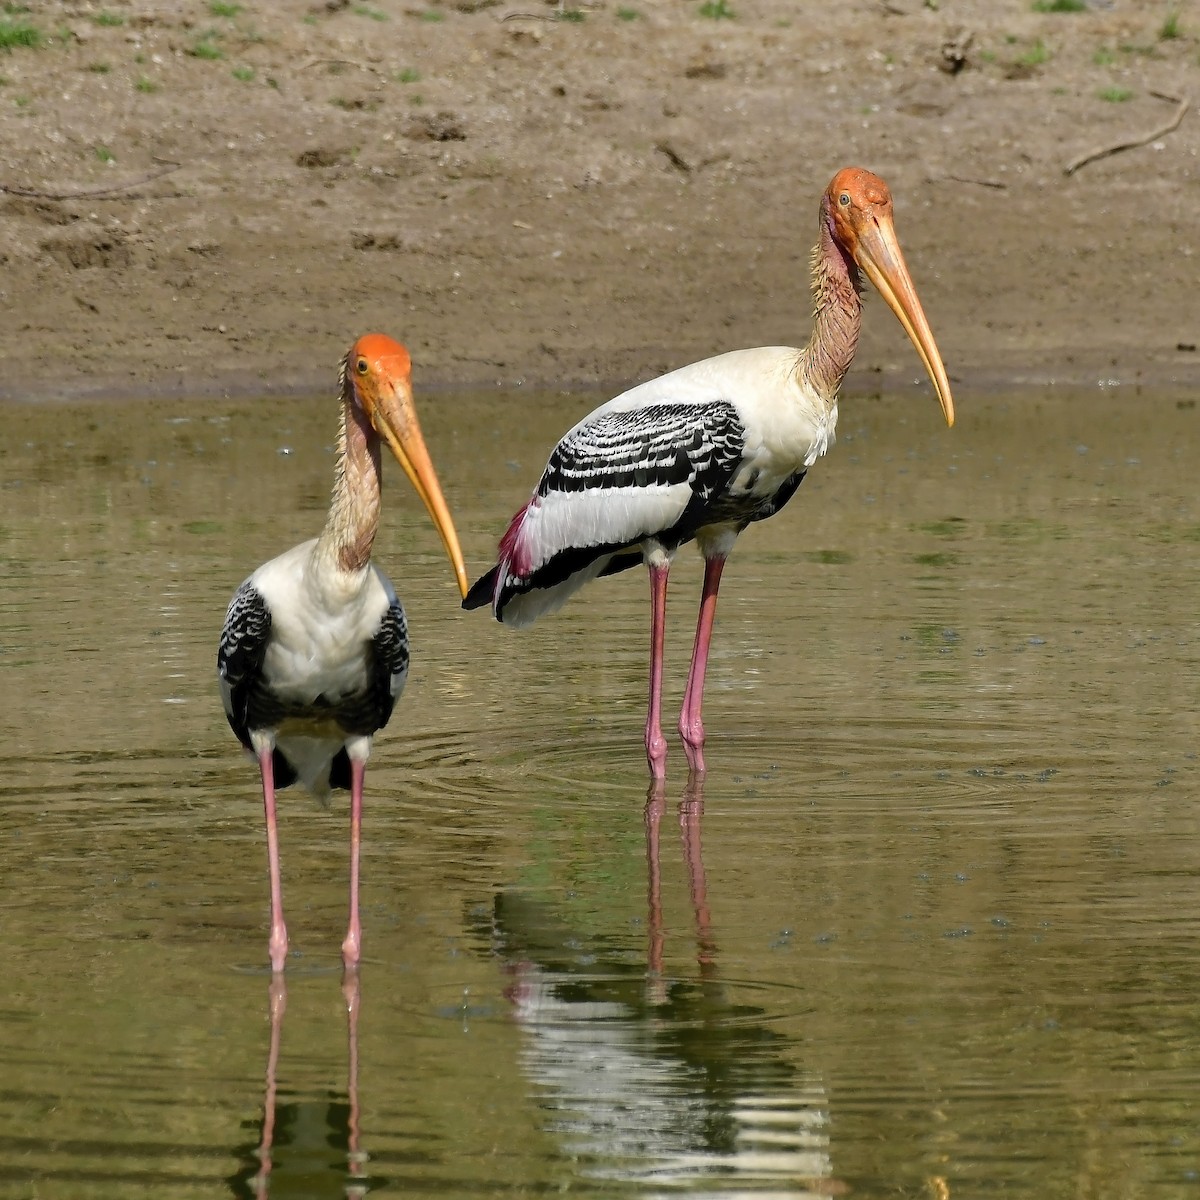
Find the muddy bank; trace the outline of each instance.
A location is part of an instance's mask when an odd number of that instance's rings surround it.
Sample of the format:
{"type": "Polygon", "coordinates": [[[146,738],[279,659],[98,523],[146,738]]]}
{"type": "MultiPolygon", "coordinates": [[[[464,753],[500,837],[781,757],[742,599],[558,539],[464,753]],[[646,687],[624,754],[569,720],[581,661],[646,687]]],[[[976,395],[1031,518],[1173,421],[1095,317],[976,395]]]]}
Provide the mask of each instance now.
{"type": "MultiPolygon", "coordinates": [[[[959,384],[1131,381],[1200,383],[1200,321],[1195,300],[1200,113],[1178,101],[1195,82],[1199,32],[1158,2],[1126,0],[1069,14],[1034,13],[1027,3],[897,0],[839,5],[599,3],[562,10],[541,4],[167,4],[114,2],[103,6],[60,3],[4,17],[5,29],[33,29],[0,55],[0,134],[6,148],[0,203],[0,395],[38,399],[92,392],[201,394],[329,388],[335,361],[355,334],[377,327],[410,343],[420,384],[620,384],[723,349],[807,338],[808,262],[820,192],[837,167],[857,162],[884,174],[895,191],[898,230],[944,355],[959,384]],[[1160,130],[1182,111],[1177,129],[1064,174],[1080,155],[1160,130]]],[[[851,388],[906,386],[922,372],[901,331],[881,304],[871,304],[851,388]]]]}

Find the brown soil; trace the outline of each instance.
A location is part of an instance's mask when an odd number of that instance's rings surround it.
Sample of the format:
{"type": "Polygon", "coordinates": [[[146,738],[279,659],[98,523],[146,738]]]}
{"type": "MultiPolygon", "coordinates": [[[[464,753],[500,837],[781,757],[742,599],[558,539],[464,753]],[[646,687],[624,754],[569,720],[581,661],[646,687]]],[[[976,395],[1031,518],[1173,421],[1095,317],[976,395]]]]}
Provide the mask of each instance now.
{"type": "MultiPolygon", "coordinates": [[[[377,327],[409,342],[421,384],[621,383],[739,345],[803,342],[808,330],[808,261],[820,192],[840,165],[868,165],[892,183],[901,240],[952,377],[976,385],[1050,380],[1200,382],[1200,118],[1194,101],[1175,131],[1064,174],[1078,154],[1142,136],[1170,121],[1187,89],[1198,92],[1200,11],[1185,0],[1093,0],[1082,13],[1034,13],[1029,0],[726,0],[733,17],[703,15],[699,0],[602,0],[562,10],[541,0],[429,0],[429,7],[378,1],[243,0],[240,4],[110,0],[4,6],[0,30],[35,26],[42,45],[0,50],[0,352],[0,395],[37,399],[93,393],[254,391],[330,387],[335,362],[355,335],[377,327]]],[[[920,376],[919,360],[882,304],[870,306],[856,370],[859,384],[920,376]]]]}

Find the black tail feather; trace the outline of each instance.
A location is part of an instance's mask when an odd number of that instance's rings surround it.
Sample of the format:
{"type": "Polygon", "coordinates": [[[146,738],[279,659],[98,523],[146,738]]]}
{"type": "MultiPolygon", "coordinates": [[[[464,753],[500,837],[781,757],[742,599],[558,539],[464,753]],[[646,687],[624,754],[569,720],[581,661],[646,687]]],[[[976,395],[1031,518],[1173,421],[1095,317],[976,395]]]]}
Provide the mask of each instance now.
{"type": "Polygon", "coordinates": [[[463,600],[461,607],[465,610],[471,610],[491,605],[499,569],[497,564],[489,571],[474,583],[463,600]]]}
{"type": "Polygon", "coordinates": [[[329,784],[332,789],[339,789],[350,790],[351,784],[350,764],[347,752],[343,746],[335,755],[331,763],[329,784]]]}
{"type": "Polygon", "coordinates": [[[600,577],[606,577],[640,565],[644,562],[644,556],[640,549],[628,554],[616,554],[600,573],[600,577]]]}
{"type": "Polygon", "coordinates": [[[296,782],[298,778],[297,773],[281,751],[276,747],[272,752],[274,786],[276,790],[281,790],[290,786],[296,782]]]}

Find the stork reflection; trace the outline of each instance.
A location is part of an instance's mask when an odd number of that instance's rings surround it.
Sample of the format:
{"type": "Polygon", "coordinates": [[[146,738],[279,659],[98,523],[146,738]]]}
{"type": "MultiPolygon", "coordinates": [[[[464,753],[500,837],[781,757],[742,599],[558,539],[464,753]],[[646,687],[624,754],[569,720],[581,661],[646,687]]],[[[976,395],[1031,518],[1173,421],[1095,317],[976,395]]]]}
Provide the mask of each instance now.
{"type": "Polygon", "coordinates": [[[361,1149],[358,1092],[358,1024],[362,990],[357,970],[346,970],[341,986],[347,1014],[347,1093],[330,1092],[323,1099],[281,1099],[278,1083],[282,1034],[288,999],[286,977],[274,972],[268,989],[270,1032],[259,1143],[242,1149],[245,1168],[230,1180],[231,1192],[241,1200],[284,1200],[289,1197],[342,1195],[355,1200],[368,1194],[369,1182],[366,1176],[367,1154],[361,1149]]]}
{"type": "Polygon", "coordinates": [[[690,966],[681,972],[668,967],[670,932],[664,920],[662,852],[668,807],[662,784],[651,786],[644,809],[647,910],[645,964],[640,963],[626,931],[612,936],[578,933],[555,905],[514,888],[497,894],[486,933],[510,980],[506,992],[523,1033],[521,1064],[537,1093],[547,1128],[588,1177],[660,1186],[719,1182],[722,1196],[769,1190],[774,1197],[826,1197],[834,1186],[828,1150],[828,1100],[822,1082],[801,1069],[801,1049],[782,1029],[781,1014],[751,1000],[777,994],[748,982],[722,980],[702,853],[702,782],[692,779],[677,806],[678,827],[692,915],[690,966]]]}

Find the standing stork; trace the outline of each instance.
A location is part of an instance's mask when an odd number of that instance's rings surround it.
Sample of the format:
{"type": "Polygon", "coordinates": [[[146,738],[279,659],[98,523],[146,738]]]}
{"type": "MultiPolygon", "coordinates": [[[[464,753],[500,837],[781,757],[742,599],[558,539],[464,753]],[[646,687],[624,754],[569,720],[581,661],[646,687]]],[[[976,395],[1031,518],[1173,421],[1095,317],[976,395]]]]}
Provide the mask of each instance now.
{"type": "Polygon", "coordinates": [[[899,319],[931,377],[948,425],[954,421],[953,403],[945,370],[894,232],[891,193],[883,179],[856,167],[836,173],[820,202],[819,242],[813,254],[814,329],[805,348],[765,347],[735,351],[696,362],[624,392],[586,416],[556,446],[531,500],[518,511],[500,542],[497,564],[473,585],[462,603],[467,609],[490,605],[497,620],[520,627],[559,607],[586,582],[645,562],[649,570],[652,608],[649,699],[644,741],[652,777],[664,778],[667,749],[661,729],[662,651],[668,571],[679,546],[695,538],[706,565],[693,654],[678,727],[692,771],[704,772],[702,696],[718,589],[724,565],[738,535],[750,524],[774,515],[793,496],[809,468],[834,442],[838,388],[853,359],[860,330],[864,272],[899,319]]]}
{"type": "Polygon", "coordinates": [[[361,937],[358,903],[361,816],[364,775],[374,733],[386,724],[405,683],[410,659],[404,610],[389,580],[370,560],[381,509],[381,437],[385,440],[430,514],[454,568],[461,593],[465,595],[467,581],[457,535],[420,430],[412,397],[410,356],[404,346],[378,333],[358,339],[341,363],[336,471],[330,510],[323,533],[260,566],[237,590],[228,609],[218,651],[218,670],[225,711],[232,730],[257,759],[261,773],[271,886],[270,958],[274,972],[283,970],[289,946],[282,908],[275,791],[299,780],[324,802],[333,787],[351,790],[349,929],[341,948],[346,968],[358,965],[361,937]]]}

